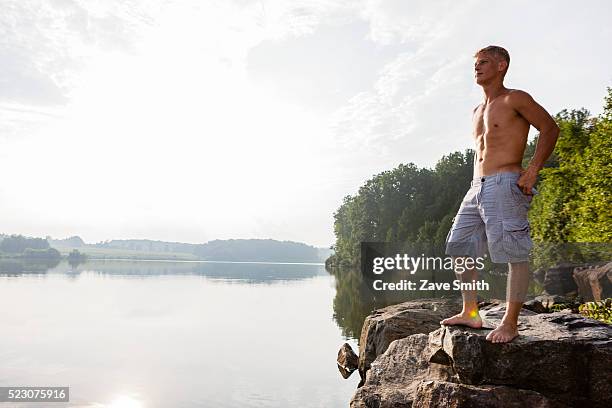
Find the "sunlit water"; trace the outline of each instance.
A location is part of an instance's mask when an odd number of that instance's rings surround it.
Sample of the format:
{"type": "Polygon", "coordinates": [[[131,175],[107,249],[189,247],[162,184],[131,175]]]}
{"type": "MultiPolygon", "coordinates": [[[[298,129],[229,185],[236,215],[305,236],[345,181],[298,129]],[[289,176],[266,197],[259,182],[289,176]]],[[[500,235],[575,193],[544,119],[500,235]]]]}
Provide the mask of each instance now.
{"type": "MultiPolygon", "coordinates": [[[[106,261],[86,263],[75,268],[62,264],[43,273],[20,273],[0,271],[0,362],[0,386],[70,386],[70,403],[55,403],[51,406],[134,408],[165,407],[346,407],[359,379],[358,372],[345,381],[339,374],[335,362],[338,349],[347,340],[334,317],[335,279],[319,265],[235,264],[106,261]]],[[[52,404],[31,403],[13,406],[47,407],[52,404]]],[[[349,343],[357,350],[356,340],[349,339],[349,343]]]]}

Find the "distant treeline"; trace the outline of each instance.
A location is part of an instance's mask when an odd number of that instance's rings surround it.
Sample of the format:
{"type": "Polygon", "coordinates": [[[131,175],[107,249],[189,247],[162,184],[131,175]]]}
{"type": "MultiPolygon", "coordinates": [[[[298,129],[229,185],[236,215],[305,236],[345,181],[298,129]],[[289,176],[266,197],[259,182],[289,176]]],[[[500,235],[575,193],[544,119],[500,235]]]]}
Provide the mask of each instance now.
{"type": "MultiPolygon", "coordinates": [[[[454,216],[466,192],[473,174],[473,150],[442,156],[433,169],[417,167],[411,163],[376,175],[362,186],[354,196],[346,196],[340,208],[334,213],[335,253],[327,260],[329,265],[357,265],[359,261],[360,242],[411,242],[437,248],[443,247],[454,216]]],[[[586,109],[568,111],[564,110],[555,116],[561,132],[555,151],[541,172],[537,188],[540,192],[534,199],[529,215],[532,228],[532,236],[535,242],[612,242],[612,104],[612,89],[608,89],[603,115],[592,117],[586,109]]],[[[537,138],[528,143],[523,164],[524,168],[534,154],[537,138]]]]}
{"type": "MultiPolygon", "coordinates": [[[[0,234],[0,257],[16,257],[37,259],[48,258],[57,259],[61,258],[59,249],[68,254],[68,259],[84,261],[88,253],[87,248],[93,248],[138,251],[143,254],[149,253],[176,253],[190,254],[204,260],[222,261],[269,262],[322,262],[331,254],[331,250],[327,248],[318,248],[302,243],[290,241],[279,241],[271,239],[241,239],[215,240],[200,244],[157,241],[142,239],[115,240],[105,241],[94,244],[86,244],[80,237],[75,236],[64,239],[40,238],[31,238],[20,235],[9,235],[0,234]]],[[[138,259],[135,255],[131,258],[138,259]]]]}
{"type": "Polygon", "coordinates": [[[87,248],[99,248],[129,250],[151,253],[178,253],[191,254],[205,260],[224,261],[311,262],[322,262],[330,255],[331,249],[318,248],[301,243],[290,241],[279,241],[271,239],[242,239],[214,240],[202,244],[156,241],[143,239],[111,240],[89,245],[84,243],[80,237],[71,237],[64,240],[51,240],[52,245],[58,248],[82,248],[81,251],[87,253],[87,248]]]}
{"type": "Polygon", "coordinates": [[[9,235],[11,236],[2,235],[0,238],[0,256],[11,257],[18,257],[33,260],[59,260],[61,257],[60,253],[55,249],[50,247],[49,243],[46,239],[38,238],[30,238],[19,235],[9,235]]]}
{"type": "Polygon", "coordinates": [[[204,259],[213,260],[232,260],[255,261],[315,262],[322,262],[331,252],[330,250],[318,248],[301,243],[289,241],[278,241],[270,239],[232,239],[228,240],[214,240],[198,246],[194,252],[194,254],[204,259]]]}

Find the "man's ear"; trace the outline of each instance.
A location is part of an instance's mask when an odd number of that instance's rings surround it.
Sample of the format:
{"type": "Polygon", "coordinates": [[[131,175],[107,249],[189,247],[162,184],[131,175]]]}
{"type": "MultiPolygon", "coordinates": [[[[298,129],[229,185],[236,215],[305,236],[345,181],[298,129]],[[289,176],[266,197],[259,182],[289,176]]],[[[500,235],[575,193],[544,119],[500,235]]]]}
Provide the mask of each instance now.
{"type": "Polygon", "coordinates": [[[506,70],[508,65],[508,63],[504,60],[502,60],[498,62],[498,71],[502,72],[506,70]]]}

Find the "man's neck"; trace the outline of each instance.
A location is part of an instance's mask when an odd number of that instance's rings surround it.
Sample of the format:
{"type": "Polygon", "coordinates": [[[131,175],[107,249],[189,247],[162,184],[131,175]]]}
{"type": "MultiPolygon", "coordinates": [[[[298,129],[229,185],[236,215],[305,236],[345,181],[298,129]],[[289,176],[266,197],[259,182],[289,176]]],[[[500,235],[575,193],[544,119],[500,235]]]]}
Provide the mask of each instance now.
{"type": "Polygon", "coordinates": [[[497,82],[499,83],[483,84],[482,86],[484,94],[484,100],[485,104],[487,104],[498,96],[506,92],[508,90],[504,86],[502,82],[497,82]]]}

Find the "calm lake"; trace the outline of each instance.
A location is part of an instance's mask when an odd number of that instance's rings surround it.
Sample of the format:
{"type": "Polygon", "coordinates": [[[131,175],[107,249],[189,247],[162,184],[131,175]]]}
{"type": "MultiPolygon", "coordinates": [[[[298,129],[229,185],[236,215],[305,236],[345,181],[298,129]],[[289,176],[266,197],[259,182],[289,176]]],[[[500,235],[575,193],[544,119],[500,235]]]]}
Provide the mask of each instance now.
{"type": "Polygon", "coordinates": [[[357,352],[357,338],[363,321],[372,305],[358,301],[360,283],[349,277],[338,278],[328,273],[322,265],[132,261],[91,261],[74,267],[64,263],[48,269],[0,263],[0,322],[2,329],[0,340],[0,386],[70,386],[70,403],[23,403],[15,406],[53,406],[126,408],[177,407],[346,407],[360,380],[356,371],[347,381],[340,376],[335,361],[339,347],[347,340],[357,352]]]}

